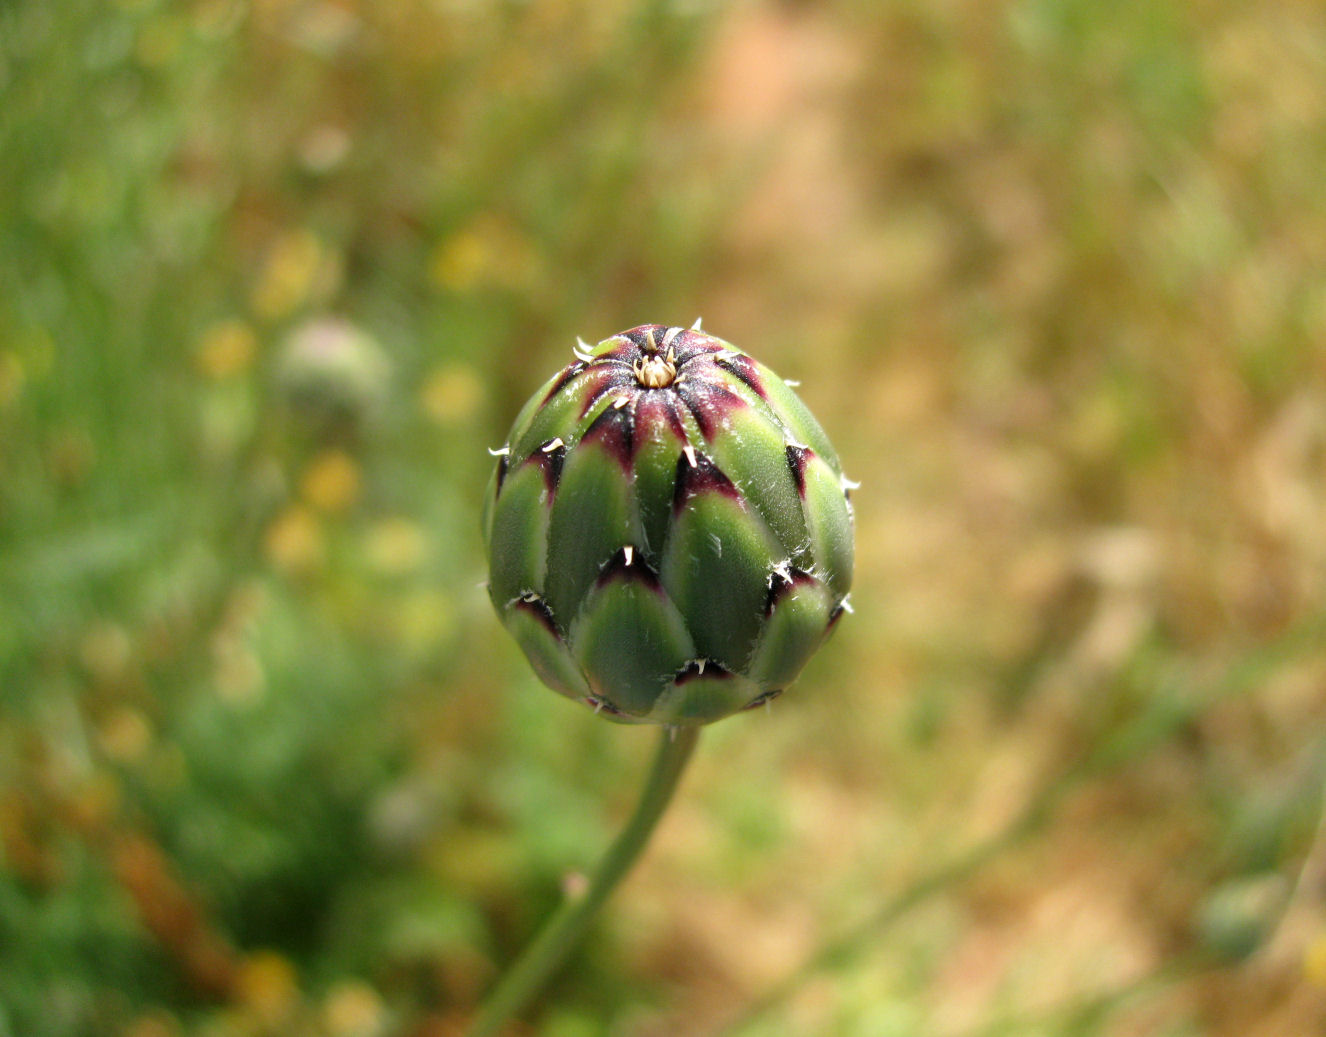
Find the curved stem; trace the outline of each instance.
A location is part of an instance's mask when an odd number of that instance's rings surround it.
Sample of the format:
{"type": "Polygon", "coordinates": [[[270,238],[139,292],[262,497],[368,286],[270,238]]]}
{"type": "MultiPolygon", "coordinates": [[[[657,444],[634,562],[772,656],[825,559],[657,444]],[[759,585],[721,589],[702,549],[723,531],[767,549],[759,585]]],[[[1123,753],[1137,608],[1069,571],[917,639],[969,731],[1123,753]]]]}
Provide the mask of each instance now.
{"type": "Polygon", "coordinates": [[[568,897],[493,989],[469,1032],[469,1037],[489,1037],[524,1008],[579,942],[591,920],[639,855],[669,803],[697,741],[699,727],[663,728],[653,764],[633,815],[601,861],[585,891],[568,897]]]}

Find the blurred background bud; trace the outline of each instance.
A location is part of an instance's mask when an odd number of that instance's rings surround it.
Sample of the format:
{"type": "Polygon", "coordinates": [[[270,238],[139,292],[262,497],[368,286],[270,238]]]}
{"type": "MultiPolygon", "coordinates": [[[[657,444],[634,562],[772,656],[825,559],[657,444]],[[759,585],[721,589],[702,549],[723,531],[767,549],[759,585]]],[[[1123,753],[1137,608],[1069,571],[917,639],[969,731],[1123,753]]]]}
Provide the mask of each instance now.
{"type": "Polygon", "coordinates": [[[391,365],[380,345],[366,331],[339,317],[321,316],[300,323],[283,342],[277,358],[276,377],[282,396],[300,423],[328,438],[351,438],[380,418],[387,402],[391,377],[391,365]]]}
{"type": "Polygon", "coordinates": [[[1238,878],[1224,883],[1213,889],[1201,903],[1197,915],[1197,929],[1204,947],[1218,958],[1227,961],[1239,961],[1256,952],[1274,931],[1281,918],[1290,890],[1290,880],[1282,875],[1272,873],[1238,878]]]}

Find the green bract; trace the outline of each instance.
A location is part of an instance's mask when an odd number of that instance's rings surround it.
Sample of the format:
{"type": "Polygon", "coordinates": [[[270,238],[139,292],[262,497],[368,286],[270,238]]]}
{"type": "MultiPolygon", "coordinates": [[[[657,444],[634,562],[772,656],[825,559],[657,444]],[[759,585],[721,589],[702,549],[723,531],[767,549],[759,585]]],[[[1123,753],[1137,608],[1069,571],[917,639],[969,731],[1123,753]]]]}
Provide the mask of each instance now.
{"type": "Polygon", "coordinates": [[[576,360],[541,388],[519,414],[499,458],[485,505],[484,528],[493,605],[545,684],[618,720],[701,725],[770,699],[792,682],[845,609],[853,568],[852,511],[837,456],[816,420],[784,381],[732,345],[697,330],[646,324],[576,351],[576,360]]]}

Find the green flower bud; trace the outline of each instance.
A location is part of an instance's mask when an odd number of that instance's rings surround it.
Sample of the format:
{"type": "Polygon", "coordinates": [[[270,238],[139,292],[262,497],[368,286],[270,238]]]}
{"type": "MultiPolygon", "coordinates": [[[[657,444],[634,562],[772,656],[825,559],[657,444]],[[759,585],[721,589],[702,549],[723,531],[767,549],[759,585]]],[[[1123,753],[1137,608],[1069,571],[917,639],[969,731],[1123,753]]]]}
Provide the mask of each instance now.
{"type": "Polygon", "coordinates": [[[378,343],[366,332],[345,320],[333,317],[318,317],[299,325],[283,344],[277,367],[278,385],[289,406],[314,430],[327,433],[356,431],[375,420],[386,407],[390,378],[390,363],[378,343]]]}
{"type": "Polygon", "coordinates": [[[646,324],[576,351],[576,359],[540,389],[518,415],[489,486],[483,524],[493,604],[543,682],[619,721],[693,725],[707,723],[771,699],[793,681],[846,608],[853,567],[852,485],[843,477],[835,451],[813,416],[784,381],[740,350],[699,330],[646,324]]]}

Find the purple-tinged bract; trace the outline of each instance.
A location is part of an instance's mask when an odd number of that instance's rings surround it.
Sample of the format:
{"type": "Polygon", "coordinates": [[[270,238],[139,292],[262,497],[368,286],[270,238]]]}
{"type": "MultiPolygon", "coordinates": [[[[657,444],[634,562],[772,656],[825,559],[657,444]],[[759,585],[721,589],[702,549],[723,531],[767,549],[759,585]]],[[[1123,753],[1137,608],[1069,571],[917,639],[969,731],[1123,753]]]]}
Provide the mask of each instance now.
{"type": "Polygon", "coordinates": [[[646,324],[576,351],[576,360],[542,386],[517,417],[488,490],[483,521],[493,605],[545,684],[619,721],[701,725],[769,700],[793,681],[844,611],[853,573],[853,528],[849,489],[835,452],[816,420],[787,384],[746,353],[697,329],[646,324]]]}

